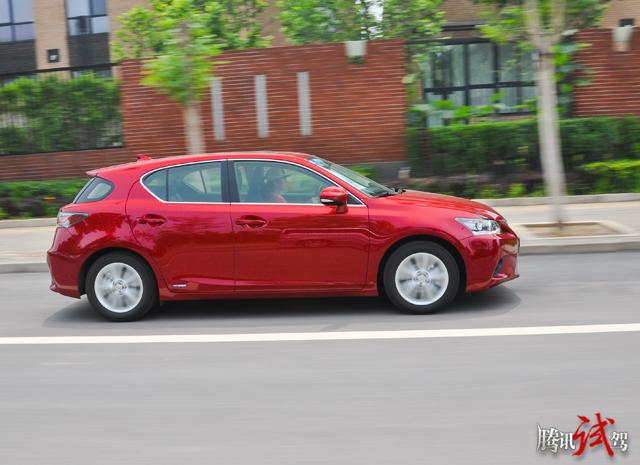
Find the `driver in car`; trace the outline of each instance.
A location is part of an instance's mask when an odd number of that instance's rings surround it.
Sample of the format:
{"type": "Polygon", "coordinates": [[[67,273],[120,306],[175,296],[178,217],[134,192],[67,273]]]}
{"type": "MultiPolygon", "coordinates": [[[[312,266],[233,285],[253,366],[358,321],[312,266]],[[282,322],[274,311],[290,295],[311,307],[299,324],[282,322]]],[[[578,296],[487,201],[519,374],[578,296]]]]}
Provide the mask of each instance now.
{"type": "Polygon", "coordinates": [[[266,182],[265,183],[264,193],[263,197],[265,202],[270,203],[286,203],[287,201],[282,193],[287,187],[287,181],[286,179],[289,175],[285,173],[282,168],[273,167],[268,170],[265,177],[266,182]]]}

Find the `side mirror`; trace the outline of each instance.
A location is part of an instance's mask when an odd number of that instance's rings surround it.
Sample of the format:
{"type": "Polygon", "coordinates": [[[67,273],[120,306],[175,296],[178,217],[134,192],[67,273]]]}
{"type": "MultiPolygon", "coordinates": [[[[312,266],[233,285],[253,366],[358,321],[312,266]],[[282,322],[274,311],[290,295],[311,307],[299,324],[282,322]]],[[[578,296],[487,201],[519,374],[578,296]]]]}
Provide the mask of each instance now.
{"type": "Polygon", "coordinates": [[[343,189],[339,187],[331,186],[324,189],[320,192],[320,202],[325,205],[339,206],[343,206],[347,205],[348,199],[348,193],[343,189]]]}

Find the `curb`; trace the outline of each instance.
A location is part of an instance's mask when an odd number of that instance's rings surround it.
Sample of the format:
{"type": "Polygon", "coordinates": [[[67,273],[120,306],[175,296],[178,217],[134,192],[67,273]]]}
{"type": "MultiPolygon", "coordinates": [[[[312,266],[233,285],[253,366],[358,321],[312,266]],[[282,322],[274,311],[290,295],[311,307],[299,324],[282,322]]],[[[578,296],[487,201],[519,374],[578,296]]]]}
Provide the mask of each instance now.
{"type": "MultiPolygon", "coordinates": [[[[621,193],[617,194],[578,195],[572,196],[567,196],[563,198],[563,205],[573,204],[598,203],[625,202],[640,201],[640,193],[621,193]]],[[[502,207],[531,206],[548,205],[552,203],[550,197],[521,197],[517,198],[485,199],[473,199],[476,201],[492,207],[502,207]]]]}
{"type": "Polygon", "coordinates": [[[48,266],[46,262],[23,262],[21,263],[4,263],[0,264],[0,274],[15,273],[49,272],[48,266]]]}
{"type": "Polygon", "coordinates": [[[573,239],[550,244],[548,240],[537,244],[521,245],[519,255],[567,254],[598,253],[629,251],[635,251],[640,250],[640,238],[624,238],[615,238],[615,240],[610,240],[594,243],[588,243],[573,239]]]}
{"type": "Polygon", "coordinates": [[[57,218],[33,218],[29,219],[20,219],[0,220],[0,229],[17,228],[39,227],[43,227],[56,226],[57,222],[57,218]]]}

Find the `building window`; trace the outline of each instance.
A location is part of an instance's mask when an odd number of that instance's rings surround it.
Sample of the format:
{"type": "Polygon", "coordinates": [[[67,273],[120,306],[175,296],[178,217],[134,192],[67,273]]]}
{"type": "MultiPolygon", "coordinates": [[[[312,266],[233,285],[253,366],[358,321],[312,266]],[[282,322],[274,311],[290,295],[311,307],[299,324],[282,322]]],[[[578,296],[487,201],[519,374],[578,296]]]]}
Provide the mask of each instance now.
{"type": "MultiPolygon", "coordinates": [[[[535,96],[535,86],[533,80],[533,65],[530,55],[518,53],[512,45],[499,45],[486,41],[473,41],[475,42],[446,43],[430,54],[424,65],[424,92],[425,102],[430,103],[446,100],[453,102],[457,106],[483,106],[499,102],[503,104],[500,114],[515,114],[527,111],[519,107],[535,96]]],[[[446,123],[438,116],[430,115],[428,121],[429,126],[439,125],[446,123]]]]}
{"type": "Polygon", "coordinates": [[[66,0],[68,24],[68,31],[70,36],[104,33],[109,33],[109,22],[106,7],[106,0],[66,0]]]}
{"type": "Polygon", "coordinates": [[[110,65],[105,65],[103,66],[95,66],[82,68],[78,68],[71,70],[71,77],[75,78],[83,75],[92,74],[102,77],[112,77],[112,70],[110,65]]]}
{"type": "Polygon", "coordinates": [[[33,40],[35,36],[34,32],[32,0],[0,0],[0,43],[33,40]]]}

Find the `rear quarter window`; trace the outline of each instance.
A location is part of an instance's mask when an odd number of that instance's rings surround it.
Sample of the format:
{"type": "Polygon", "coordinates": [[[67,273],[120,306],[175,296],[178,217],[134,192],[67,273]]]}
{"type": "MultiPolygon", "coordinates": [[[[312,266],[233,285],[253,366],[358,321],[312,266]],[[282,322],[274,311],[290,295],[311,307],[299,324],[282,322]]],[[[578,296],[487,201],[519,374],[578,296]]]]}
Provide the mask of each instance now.
{"type": "Polygon", "coordinates": [[[113,184],[101,178],[96,177],[91,179],[79,193],[74,200],[74,203],[84,203],[102,200],[108,196],[113,190],[113,184]]]}

